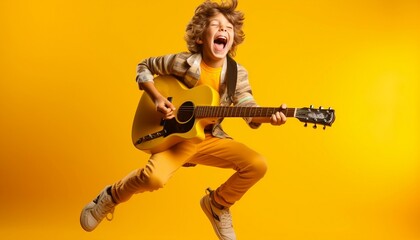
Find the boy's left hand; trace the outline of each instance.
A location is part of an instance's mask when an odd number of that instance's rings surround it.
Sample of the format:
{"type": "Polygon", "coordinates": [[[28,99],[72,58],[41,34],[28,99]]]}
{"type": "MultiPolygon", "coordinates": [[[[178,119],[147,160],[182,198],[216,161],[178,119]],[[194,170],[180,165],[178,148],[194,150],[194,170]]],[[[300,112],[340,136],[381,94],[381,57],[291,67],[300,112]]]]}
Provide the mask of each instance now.
{"type": "MultiPolygon", "coordinates": [[[[279,112],[277,112],[271,116],[270,119],[270,123],[273,125],[280,125],[284,124],[287,120],[287,117],[283,114],[285,113],[279,112]]],[[[281,109],[286,109],[287,107],[287,105],[286,104],[282,104],[281,107],[281,109]]]]}

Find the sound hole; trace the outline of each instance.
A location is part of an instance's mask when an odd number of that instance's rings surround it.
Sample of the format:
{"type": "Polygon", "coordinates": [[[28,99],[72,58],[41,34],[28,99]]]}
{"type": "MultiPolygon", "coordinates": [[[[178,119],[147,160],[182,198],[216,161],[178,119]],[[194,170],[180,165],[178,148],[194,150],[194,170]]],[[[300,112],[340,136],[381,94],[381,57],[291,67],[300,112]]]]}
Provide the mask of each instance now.
{"type": "Polygon", "coordinates": [[[194,104],[190,101],[183,103],[180,107],[178,111],[177,118],[179,122],[186,122],[192,118],[194,114],[194,104]]]}

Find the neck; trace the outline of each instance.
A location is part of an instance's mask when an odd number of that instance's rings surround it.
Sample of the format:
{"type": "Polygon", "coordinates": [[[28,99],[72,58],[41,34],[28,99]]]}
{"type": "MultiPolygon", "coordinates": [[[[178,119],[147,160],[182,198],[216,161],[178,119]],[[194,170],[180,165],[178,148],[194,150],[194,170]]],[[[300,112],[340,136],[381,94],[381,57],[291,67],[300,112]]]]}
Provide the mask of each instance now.
{"type": "MultiPolygon", "coordinates": [[[[297,109],[295,108],[290,108],[284,109],[277,107],[242,107],[220,106],[194,106],[194,114],[196,118],[229,117],[269,117],[277,111],[282,112],[288,117],[295,117],[297,109]]],[[[191,108],[191,106],[184,106],[186,107],[181,106],[180,110],[184,111],[191,108]]]]}
{"type": "Polygon", "coordinates": [[[218,59],[213,59],[207,56],[203,55],[203,60],[206,65],[213,68],[218,68],[223,66],[225,59],[226,58],[218,59]]]}

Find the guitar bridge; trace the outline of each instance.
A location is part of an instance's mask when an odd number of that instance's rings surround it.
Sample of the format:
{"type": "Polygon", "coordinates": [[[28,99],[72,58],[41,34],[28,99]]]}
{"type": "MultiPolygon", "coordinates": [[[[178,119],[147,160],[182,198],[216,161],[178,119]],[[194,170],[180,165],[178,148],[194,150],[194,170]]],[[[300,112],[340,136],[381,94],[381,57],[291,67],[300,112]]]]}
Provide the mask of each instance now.
{"type": "Polygon", "coordinates": [[[152,133],[148,135],[142,137],[138,139],[135,143],[135,145],[138,145],[144,142],[153,140],[154,139],[161,137],[166,136],[167,132],[164,128],[163,130],[162,130],[158,132],[152,133]]]}

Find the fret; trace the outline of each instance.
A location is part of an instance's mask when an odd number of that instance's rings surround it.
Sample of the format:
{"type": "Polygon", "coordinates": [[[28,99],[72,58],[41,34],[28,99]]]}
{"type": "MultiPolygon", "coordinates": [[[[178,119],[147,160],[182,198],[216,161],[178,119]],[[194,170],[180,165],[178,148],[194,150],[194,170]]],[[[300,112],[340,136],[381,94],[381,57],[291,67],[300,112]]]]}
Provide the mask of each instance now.
{"type": "Polygon", "coordinates": [[[285,112],[286,117],[295,117],[296,115],[297,108],[287,108],[285,112]]]}
{"type": "Polygon", "coordinates": [[[234,117],[238,117],[247,114],[242,111],[246,110],[242,107],[237,107],[232,109],[232,114],[234,117]]]}
{"type": "Polygon", "coordinates": [[[262,111],[262,115],[260,116],[265,117],[269,117],[274,113],[273,108],[266,108],[261,110],[264,110],[262,111]]]}
{"type": "Polygon", "coordinates": [[[217,108],[216,115],[219,115],[223,112],[221,108],[217,108]]]}

